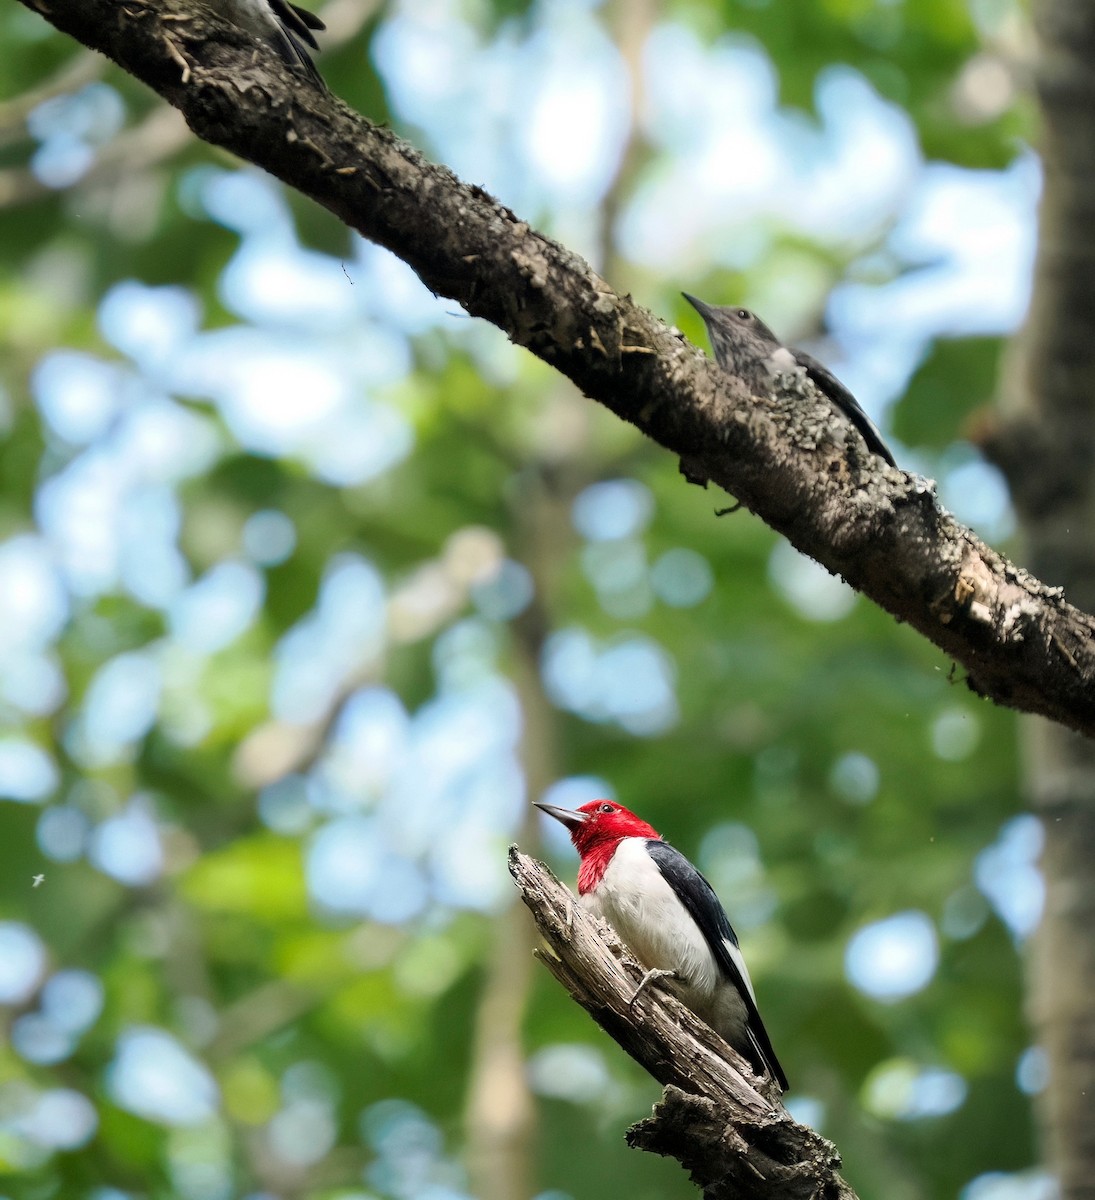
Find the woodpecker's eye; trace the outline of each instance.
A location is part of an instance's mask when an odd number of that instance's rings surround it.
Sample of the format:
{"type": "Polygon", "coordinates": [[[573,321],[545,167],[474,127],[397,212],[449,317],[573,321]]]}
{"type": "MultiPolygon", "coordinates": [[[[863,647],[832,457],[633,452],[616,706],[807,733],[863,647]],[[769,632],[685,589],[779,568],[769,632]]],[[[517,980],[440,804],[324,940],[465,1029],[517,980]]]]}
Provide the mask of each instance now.
{"type": "Polygon", "coordinates": [[[738,310],[736,316],[743,322],[748,322],[752,320],[752,315],[750,311],[743,308],[738,310]]]}
{"type": "Polygon", "coordinates": [[[598,812],[606,814],[612,813],[616,810],[613,805],[608,803],[604,803],[599,806],[598,812]]]}

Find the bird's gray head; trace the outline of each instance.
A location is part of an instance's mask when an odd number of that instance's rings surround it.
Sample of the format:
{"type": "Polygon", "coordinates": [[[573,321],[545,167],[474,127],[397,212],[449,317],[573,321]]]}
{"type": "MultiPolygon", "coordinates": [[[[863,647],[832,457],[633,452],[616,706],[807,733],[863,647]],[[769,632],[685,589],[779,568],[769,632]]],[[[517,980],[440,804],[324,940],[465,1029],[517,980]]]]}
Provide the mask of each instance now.
{"type": "Polygon", "coordinates": [[[687,293],[681,293],[700,314],[704,321],[716,360],[724,368],[732,370],[743,356],[751,351],[753,358],[759,350],[768,353],[781,344],[766,324],[750,310],[740,307],[710,305],[687,293]]]}
{"type": "Polygon", "coordinates": [[[868,449],[894,468],[896,462],[877,429],[852,394],[825,366],[805,353],[783,345],[763,322],[748,309],[710,305],[687,293],[681,293],[703,317],[716,361],[723,370],[737,377],[757,394],[770,391],[773,377],[790,373],[803,373],[830,402],[843,419],[858,430],[868,449]]]}
{"type": "Polygon", "coordinates": [[[702,316],[709,333],[715,328],[728,328],[753,334],[764,340],[779,344],[778,340],[770,328],[752,311],[742,307],[710,305],[690,294],[682,292],[683,296],[702,316]]]}

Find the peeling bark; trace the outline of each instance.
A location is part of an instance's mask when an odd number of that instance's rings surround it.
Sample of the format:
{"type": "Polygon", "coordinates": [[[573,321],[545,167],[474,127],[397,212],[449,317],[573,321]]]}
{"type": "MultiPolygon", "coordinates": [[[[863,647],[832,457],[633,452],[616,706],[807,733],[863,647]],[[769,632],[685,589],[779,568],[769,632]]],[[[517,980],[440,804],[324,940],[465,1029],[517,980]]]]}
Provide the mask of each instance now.
{"type": "Polygon", "coordinates": [[[795,1123],[777,1098],[762,1094],[772,1083],[756,1078],[745,1060],[672,995],[655,985],[634,993],[644,973],[609,927],[578,906],[571,892],[541,864],[511,847],[508,866],[547,946],[536,953],[554,975],[613,1039],[666,1089],[650,1117],[633,1126],[626,1135],[630,1146],[678,1159],[709,1200],[808,1200],[856,1200],[855,1194],[838,1173],[840,1157],[834,1146],[810,1128],[795,1123]]]}
{"type": "Polygon", "coordinates": [[[1041,714],[1088,735],[1095,731],[1095,620],[993,551],[940,507],[928,482],[885,467],[837,425],[827,402],[801,377],[777,380],[770,395],[752,395],[744,379],[755,377],[756,363],[741,363],[733,373],[719,370],[677,331],[614,290],[580,258],[534,230],[478,187],[470,186],[287,67],[271,52],[193,0],[151,4],[137,0],[71,0],[51,7],[43,0],[20,0],[85,44],[108,55],[179,108],[196,135],[254,162],[324,206],[348,225],[402,257],[434,292],[452,298],[564,373],[586,394],[676,454],[689,481],[719,484],[803,551],[918,631],[965,667],[970,688],[1002,705],[1041,714]]]}

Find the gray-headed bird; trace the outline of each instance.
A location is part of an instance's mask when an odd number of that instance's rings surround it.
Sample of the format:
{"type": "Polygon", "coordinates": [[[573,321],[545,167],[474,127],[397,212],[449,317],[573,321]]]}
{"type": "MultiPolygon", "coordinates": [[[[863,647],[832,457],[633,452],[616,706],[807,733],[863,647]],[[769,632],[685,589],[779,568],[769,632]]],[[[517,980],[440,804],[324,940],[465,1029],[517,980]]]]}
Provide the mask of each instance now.
{"type": "Polygon", "coordinates": [[[687,293],[681,293],[703,318],[716,360],[720,366],[731,373],[746,374],[747,381],[758,387],[764,387],[765,378],[748,379],[748,364],[754,362],[763,365],[769,376],[801,370],[831,402],[847,421],[857,429],[869,449],[892,467],[897,465],[877,428],[848,389],[820,362],[801,350],[783,345],[763,321],[748,309],[710,305],[687,293]]]}

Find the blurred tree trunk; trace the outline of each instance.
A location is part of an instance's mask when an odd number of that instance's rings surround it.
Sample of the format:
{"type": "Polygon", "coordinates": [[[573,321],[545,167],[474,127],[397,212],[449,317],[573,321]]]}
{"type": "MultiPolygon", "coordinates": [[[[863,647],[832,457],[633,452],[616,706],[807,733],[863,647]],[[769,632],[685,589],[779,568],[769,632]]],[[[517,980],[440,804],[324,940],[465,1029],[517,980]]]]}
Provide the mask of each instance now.
{"type": "MultiPolygon", "coordinates": [[[[523,1032],[532,985],[536,932],[515,896],[495,919],[492,945],[475,1030],[465,1116],[466,1159],[471,1193],[481,1200],[525,1200],[534,1194],[536,1107],[526,1071],[523,1032]]],[[[550,473],[528,463],[515,490],[517,499],[514,538],[520,557],[534,581],[534,603],[515,621],[512,647],[512,674],[522,714],[522,756],[527,800],[535,800],[563,773],[559,746],[558,713],[547,696],[540,673],[540,661],[549,624],[548,607],[554,591],[553,580],[568,552],[570,490],[558,496],[545,480],[550,473]]],[[[536,814],[530,802],[516,840],[522,845],[539,846],[536,814]]]]}
{"type": "MultiPolygon", "coordinates": [[[[1027,326],[1014,346],[1001,397],[1005,422],[987,448],[1008,476],[1026,543],[1029,568],[1048,583],[1062,585],[1071,603],[1095,611],[1095,4],[1090,0],[1040,0],[1033,10],[1039,38],[1034,80],[1042,112],[1042,151],[1045,174],[1033,295],[1027,326]]],[[[1041,1119],[1049,1163],[1058,1173],[1065,1200],[1095,1194],[1095,745],[1055,724],[1026,717],[1027,790],[1030,802],[1043,819],[1046,837],[1043,864],[1047,892],[1045,913],[1029,962],[1029,997],[1036,1038],[1048,1056],[1049,1082],[1041,1100],[1041,1119]]]]}
{"type": "MultiPolygon", "coordinates": [[[[526,458],[513,494],[515,550],[534,580],[534,603],[514,624],[512,671],[524,723],[523,760],[528,800],[535,800],[566,771],[560,744],[560,715],[546,694],[540,668],[546,638],[551,629],[556,580],[572,550],[571,507],[579,491],[601,475],[602,465],[589,452],[591,413],[568,383],[559,380],[542,399],[545,423],[560,422],[570,429],[568,437],[554,439],[552,452],[526,458]]],[[[523,1200],[533,1194],[536,1107],[527,1076],[521,1033],[532,986],[533,948],[540,938],[516,896],[496,921],[494,945],[478,1014],[466,1110],[467,1165],[471,1190],[480,1200],[523,1200]]],[[[614,0],[608,11],[610,30],[628,73],[630,89],[630,127],[619,166],[601,205],[597,269],[618,282],[628,269],[613,240],[617,218],[648,149],[641,133],[642,51],[657,17],[657,0],[614,0]]],[[[530,804],[518,841],[523,848],[539,846],[537,820],[530,804]]]]}

